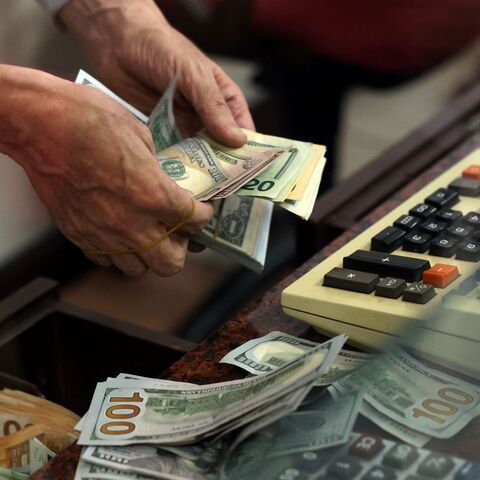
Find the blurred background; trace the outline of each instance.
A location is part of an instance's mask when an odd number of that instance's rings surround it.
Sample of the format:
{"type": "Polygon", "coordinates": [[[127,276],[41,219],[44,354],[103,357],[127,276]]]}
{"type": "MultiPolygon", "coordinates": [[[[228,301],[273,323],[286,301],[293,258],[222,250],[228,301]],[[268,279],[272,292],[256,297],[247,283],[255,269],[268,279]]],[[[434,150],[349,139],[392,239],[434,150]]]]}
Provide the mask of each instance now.
{"type": "MultiPolygon", "coordinates": [[[[414,10],[406,10],[398,25],[383,12],[355,11],[355,2],[349,2],[348,19],[340,12],[336,17],[330,1],[326,18],[309,17],[309,23],[292,27],[302,13],[308,18],[309,11],[296,6],[297,15],[289,18],[288,9],[279,8],[268,27],[263,28],[262,19],[269,2],[259,2],[257,11],[249,1],[207,2],[200,0],[174,0],[160,3],[171,22],[211,53],[213,57],[241,87],[247,97],[260,132],[328,144],[327,158],[331,168],[325,173],[324,188],[348,178],[386,149],[428,120],[451,100],[480,79],[480,45],[468,13],[477,7],[471,2],[462,0],[455,9],[448,0],[443,10],[435,3],[426,19],[414,10]],[[377,34],[364,22],[368,19],[382,23],[376,42],[385,48],[373,48],[367,41],[362,51],[362,41],[377,34]],[[324,31],[325,52],[319,51],[317,32],[324,31]],[[393,41],[411,40],[403,43],[405,51],[393,48],[393,41]],[[422,48],[427,40],[437,45],[437,49],[422,48]],[[448,4],[454,18],[448,17],[448,4]],[[412,27],[402,30],[404,22],[412,27]]],[[[62,281],[60,295],[67,303],[196,341],[201,339],[226,319],[230,312],[260,293],[295,265],[298,239],[295,234],[295,221],[288,213],[277,213],[274,220],[265,273],[259,277],[225,258],[210,251],[191,255],[183,272],[170,279],[161,279],[150,273],[139,279],[126,278],[114,271],[89,266],[60,240],[22,170],[8,158],[0,155],[0,263],[5,279],[13,278],[19,264],[37,263],[41,252],[47,252],[48,273],[62,281]],[[60,268],[63,254],[72,268],[60,268]]],[[[61,31],[34,0],[2,0],[0,7],[0,62],[37,68],[72,79],[80,67],[92,73],[85,58],[68,33],[61,31]]],[[[5,282],[0,289],[5,292],[16,284],[5,282]]]]}

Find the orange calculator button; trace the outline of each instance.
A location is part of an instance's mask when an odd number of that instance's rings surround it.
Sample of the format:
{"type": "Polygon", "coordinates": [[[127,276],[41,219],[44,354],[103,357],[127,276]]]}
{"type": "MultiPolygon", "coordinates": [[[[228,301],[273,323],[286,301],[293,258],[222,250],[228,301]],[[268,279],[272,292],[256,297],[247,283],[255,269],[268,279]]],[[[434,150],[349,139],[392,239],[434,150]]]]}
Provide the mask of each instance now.
{"type": "Polygon", "coordinates": [[[452,265],[444,264],[436,264],[428,270],[423,272],[423,282],[434,286],[438,288],[445,288],[457,278],[461,275],[459,272],[458,267],[452,265]]]}
{"type": "Polygon", "coordinates": [[[464,178],[479,179],[480,179],[480,165],[471,165],[465,169],[462,174],[464,178]]]}

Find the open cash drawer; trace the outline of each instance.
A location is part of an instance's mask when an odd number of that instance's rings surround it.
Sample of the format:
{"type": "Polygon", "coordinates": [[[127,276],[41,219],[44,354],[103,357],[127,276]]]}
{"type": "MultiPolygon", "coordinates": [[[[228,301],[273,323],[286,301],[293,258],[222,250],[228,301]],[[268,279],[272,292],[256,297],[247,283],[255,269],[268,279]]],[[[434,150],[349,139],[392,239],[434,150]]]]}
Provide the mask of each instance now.
{"type": "Polygon", "coordinates": [[[146,376],[155,377],[191,349],[195,344],[159,332],[69,306],[57,300],[57,282],[39,277],[0,302],[0,373],[15,377],[31,384],[47,398],[82,415],[88,408],[96,383],[121,372],[127,372],[146,376]]]}

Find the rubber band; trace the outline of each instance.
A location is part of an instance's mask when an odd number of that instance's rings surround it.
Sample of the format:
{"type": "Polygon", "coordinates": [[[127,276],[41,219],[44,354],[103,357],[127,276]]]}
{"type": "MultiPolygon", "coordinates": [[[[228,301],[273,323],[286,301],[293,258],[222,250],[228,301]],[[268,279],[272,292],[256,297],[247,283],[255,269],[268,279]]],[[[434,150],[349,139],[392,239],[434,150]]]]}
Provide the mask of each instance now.
{"type": "Polygon", "coordinates": [[[141,247],[136,248],[96,250],[82,249],[86,255],[116,255],[134,253],[141,253],[150,250],[156,246],[189,221],[195,214],[195,201],[196,200],[192,199],[192,207],[191,211],[180,223],[173,227],[162,235],[162,236],[148,244],[141,247]]]}

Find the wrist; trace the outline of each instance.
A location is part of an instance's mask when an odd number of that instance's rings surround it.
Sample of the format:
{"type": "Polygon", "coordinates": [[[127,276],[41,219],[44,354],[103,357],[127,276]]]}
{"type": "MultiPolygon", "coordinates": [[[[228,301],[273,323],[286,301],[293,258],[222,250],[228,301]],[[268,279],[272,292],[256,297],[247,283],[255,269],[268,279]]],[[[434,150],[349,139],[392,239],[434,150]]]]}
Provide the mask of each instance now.
{"type": "Polygon", "coordinates": [[[37,157],[39,146],[39,138],[48,134],[45,128],[46,119],[51,119],[57,109],[56,92],[68,82],[43,72],[26,68],[6,65],[0,65],[0,85],[2,85],[2,94],[0,98],[0,152],[7,154],[24,167],[30,161],[37,157]]]}

